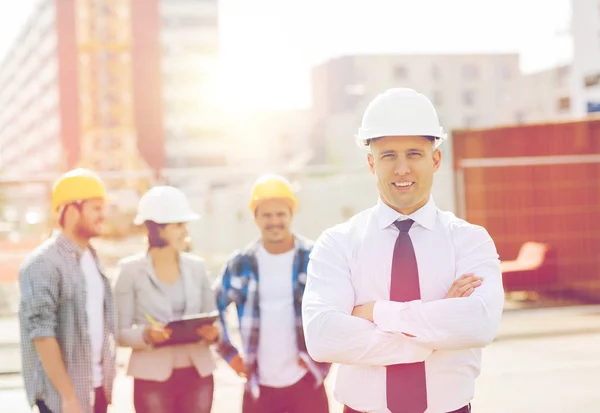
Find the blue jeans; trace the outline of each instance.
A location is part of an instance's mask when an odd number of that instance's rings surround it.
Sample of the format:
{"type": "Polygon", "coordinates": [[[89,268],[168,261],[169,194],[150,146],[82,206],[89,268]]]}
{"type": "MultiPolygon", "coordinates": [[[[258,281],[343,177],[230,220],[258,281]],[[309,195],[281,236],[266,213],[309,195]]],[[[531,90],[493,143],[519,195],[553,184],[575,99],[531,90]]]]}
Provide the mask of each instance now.
{"type": "Polygon", "coordinates": [[[195,368],[175,369],[168,381],[162,382],[134,379],[134,405],[136,413],[210,413],[213,399],[214,384],[213,375],[201,378],[195,368]]]}

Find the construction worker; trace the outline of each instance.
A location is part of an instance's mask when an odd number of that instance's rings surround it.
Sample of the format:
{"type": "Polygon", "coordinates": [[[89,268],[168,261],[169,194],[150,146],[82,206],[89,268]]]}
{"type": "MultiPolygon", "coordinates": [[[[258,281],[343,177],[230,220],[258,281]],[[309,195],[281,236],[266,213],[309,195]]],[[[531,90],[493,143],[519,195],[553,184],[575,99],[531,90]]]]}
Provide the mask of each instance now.
{"type": "Polygon", "coordinates": [[[466,222],[436,207],[431,192],[434,175],[442,163],[439,145],[446,137],[440,126],[435,108],[425,96],[411,89],[395,88],[379,95],[367,106],[357,138],[359,145],[365,149],[370,170],[375,175],[380,198],[377,205],[356,215],[347,222],[326,230],[317,241],[311,255],[303,307],[306,340],[309,354],[318,361],[340,363],[335,392],[337,399],[346,406],[344,412],[468,413],[474,391],[474,384],[481,367],[481,348],[492,342],[499,326],[504,298],[498,255],[493,241],[484,228],[466,222]]]}
{"type": "Polygon", "coordinates": [[[200,258],[184,252],[188,245],[188,233],[186,224],[200,217],[191,209],[188,199],[182,191],[170,186],[156,186],[142,196],[138,206],[138,213],[134,221],[136,225],[146,225],[149,250],[122,260],[115,289],[118,313],[119,344],[133,349],[130,357],[127,374],[134,378],[134,405],[136,413],[210,413],[214,388],[213,374],[216,364],[209,346],[219,339],[217,326],[206,324],[196,330],[197,342],[160,346],[170,338],[171,332],[165,326],[168,322],[178,320],[185,316],[216,311],[215,297],[208,278],[204,261],[200,258]]]}
{"type": "Polygon", "coordinates": [[[302,328],[301,305],[306,278],[306,270],[313,243],[291,231],[290,227],[297,204],[297,200],[289,182],[282,177],[274,175],[262,176],[256,183],[248,206],[261,233],[261,238],[233,255],[228,261],[220,278],[217,282],[217,302],[224,330],[220,353],[239,376],[246,378],[246,386],[243,401],[243,413],[315,413],[328,412],[328,402],[323,383],[329,369],[329,365],[314,362],[307,354],[302,328]],[[243,356],[231,343],[225,316],[226,309],[232,301],[236,306],[244,352],[243,356]]]}
{"type": "Polygon", "coordinates": [[[41,413],[105,413],[110,402],[115,371],[115,312],[110,284],[103,272],[94,249],[90,244],[90,239],[99,236],[104,218],[106,192],[104,184],[93,172],[83,169],[75,169],[61,176],[55,183],[52,190],[52,208],[58,219],[60,229],[27,257],[20,270],[19,279],[21,295],[19,312],[23,374],[27,396],[31,405],[36,405],[41,413]]]}

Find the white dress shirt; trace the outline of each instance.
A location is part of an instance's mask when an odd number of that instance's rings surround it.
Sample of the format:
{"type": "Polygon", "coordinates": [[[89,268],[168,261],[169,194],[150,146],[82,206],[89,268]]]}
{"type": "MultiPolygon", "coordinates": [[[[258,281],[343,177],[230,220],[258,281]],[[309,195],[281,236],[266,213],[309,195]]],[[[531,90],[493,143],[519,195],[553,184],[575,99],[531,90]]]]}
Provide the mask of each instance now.
{"type": "Polygon", "coordinates": [[[92,364],[93,384],[95,388],[101,387],[103,379],[102,364],[102,354],[104,338],[104,283],[102,277],[92,253],[88,248],[82,253],[81,260],[81,267],[85,277],[86,287],[86,309],[89,333],[91,344],[93,366],[92,364]]]}
{"type": "Polygon", "coordinates": [[[360,213],[347,222],[327,230],[316,242],[308,267],[308,279],[303,302],[304,329],[308,352],[316,361],[340,363],[334,394],[338,401],[358,411],[373,412],[388,412],[386,405],[385,365],[425,361],[428,399],[427,413],[449,412],[468,404],[474,395],[474,383],[481,367],[481,348],[492,342],[498,329],[503,307],[504,296],[498,257],[494,243],[485,229],[456,218],[452,213],[439,210],[431,198],[426,205],[409,216],[403,216],[380,201],[376,206],[360,213]],[[408,218],[415,221],[409,232],[414,247],[419,273],[421,299],[409,302],[389,302],[392,257],[398,231],[393,222],[408,218]],[[445,298],[454,280],[469,272],[483,278],[483,283],[467,298],[445,298]],[[373,314],[374,323],[351,315],[354,306],[376,301],[373,314]]]}

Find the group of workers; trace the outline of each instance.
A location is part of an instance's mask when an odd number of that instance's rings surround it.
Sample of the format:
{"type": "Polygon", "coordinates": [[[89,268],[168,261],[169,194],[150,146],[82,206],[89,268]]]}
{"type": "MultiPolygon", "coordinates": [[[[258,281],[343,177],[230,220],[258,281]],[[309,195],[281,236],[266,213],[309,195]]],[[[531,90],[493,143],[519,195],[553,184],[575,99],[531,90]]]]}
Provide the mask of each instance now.
{"type": "Polygon", "coordinates": [[[27,258],[20,269],[20,318],[23,376],[29,403],[43,413],[107,413],[112,399],[117,346],[132,348],[126,373],[133,377],[133,405],[136,413],[210,413],[214,401],[216,357],[222,357],[245,382],[242,413],[328,413],[330,404],[323,384],[333,362],[339,365],[334,394],[346,413],[470,413],[475,381],[481,366],[481,349],[495,339],[503,307],[503,291],[497,250],[487,231],[437,208],[431,194],[434,174],[441,165],[440,145],[446,139],[433,104],[423,95],[411,89],[395,88],[378,95],[366,109],[356,138],[377,181],[378,203],[347,221],[324,231],[315,243],[290,229],[298,201],[288,181],[278,175],[267,175],[256,180],[248,206],[260,233],[259,239],[233,253],[212,286],[203,259],[187,251],[187,223],[199,219],[182,190],[169,186],[155,186],[140,198],[135,224],[146,226],[148,249],[121,261],[114,286],[107,279],[90,240],[101,235],[106,199],[105,185],[92,171],[77,169],[64,174],[53,186],[52,202],[59,229],[27,258]],[[198,340],[183,344],[168,344],[173,333],[168,322],[217,311],[220,319],[192,330],[198,340]],[[227,310],[234,303],[241,340],[233,337],[227,310]]]}

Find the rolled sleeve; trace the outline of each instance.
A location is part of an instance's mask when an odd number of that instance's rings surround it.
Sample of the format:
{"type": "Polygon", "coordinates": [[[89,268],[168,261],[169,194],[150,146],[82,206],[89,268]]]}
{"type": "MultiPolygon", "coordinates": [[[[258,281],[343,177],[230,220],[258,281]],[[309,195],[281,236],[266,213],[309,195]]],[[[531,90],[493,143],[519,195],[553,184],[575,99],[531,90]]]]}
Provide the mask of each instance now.
{"type": "Polygon", "coordinates": [[[217,351],[223,359],[229,363],[232,359],[236,357],[239,353],[235,346],[232,344],[226,319],[228,306],[230,305],[232,301],[230,295],[228,293],[231,287],[231,275],[230,268],[232,259],[226,263],[219,278],[215,281],[213,290],[214,290],[216,304],[219,314],[221,328],[220,335],[220,340],[217,347],[217,351]]]}
{"type": "Polygon", "coordinates": [[[57,316],[60,288],[59,274],[57,268],[45,259],[42,258],[22,268],[19,280],[21,295],[21,305],[22,319],[25,323],[20,327],[25,330],[29,339],[33,340],[38,338],[49,337],[56,337],[57,320],[57,316]]]}

